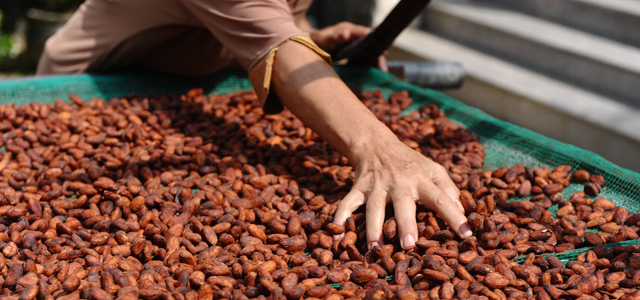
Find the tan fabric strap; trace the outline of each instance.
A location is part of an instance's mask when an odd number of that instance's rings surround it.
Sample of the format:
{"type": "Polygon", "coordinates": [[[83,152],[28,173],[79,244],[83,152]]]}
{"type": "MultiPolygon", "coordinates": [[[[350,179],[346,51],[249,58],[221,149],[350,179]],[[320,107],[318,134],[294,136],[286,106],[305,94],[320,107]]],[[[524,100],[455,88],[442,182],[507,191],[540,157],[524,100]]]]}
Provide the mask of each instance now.
{"type": "MultiPolygon", "coordinates": [[[[271,49],[264,61],[264,67],[262,64],[258,64],[255,68],[261,68],[258,70],[254,70],[255,74],[250,74],[253,84],[253,85],[259,100],[263,107],[265,113],[276,113],[282,110],[284,108],[275,94],[270,93],[271,82],[272,78],[273,66],[279,46],[278,46],[271,49]],[[256,85],[256,81],[260,76],[258,75],[262,75],[262,82],[261,86],[256,85]]],[[[293,41],[303,45],[312,50],[332,66],[331,56],[314,43],[308,36],[298,35],[290,38],[286,41],[293,41]]]]}

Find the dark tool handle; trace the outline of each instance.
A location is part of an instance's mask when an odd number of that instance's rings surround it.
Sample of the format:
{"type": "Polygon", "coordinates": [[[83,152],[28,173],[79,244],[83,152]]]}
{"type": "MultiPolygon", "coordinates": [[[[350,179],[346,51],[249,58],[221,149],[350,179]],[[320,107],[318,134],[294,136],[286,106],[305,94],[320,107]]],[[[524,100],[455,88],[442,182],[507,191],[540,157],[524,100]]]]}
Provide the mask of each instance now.
{"type": "Polygon", "coordinates": [[[462,85],[466,77],[466,73],[463,67],[459,62],[445,61],[428,62],[426,61],[390,61],[387,63],[390,72],[401,78],[403,78],[413,84],[418,86],[438,89],[457,88],[462,85]]]}
{"type": "Polygon", "coordinates": [[[379,26],[366,36],[354,41],[339,49],[332,58],[337,61],[348,57],[350,64],[355,64],[376,65],[378,57],[384,53],[392,44],[395,39],[414,19],[426,6],[431,0],[401,0],[379,26]]]}

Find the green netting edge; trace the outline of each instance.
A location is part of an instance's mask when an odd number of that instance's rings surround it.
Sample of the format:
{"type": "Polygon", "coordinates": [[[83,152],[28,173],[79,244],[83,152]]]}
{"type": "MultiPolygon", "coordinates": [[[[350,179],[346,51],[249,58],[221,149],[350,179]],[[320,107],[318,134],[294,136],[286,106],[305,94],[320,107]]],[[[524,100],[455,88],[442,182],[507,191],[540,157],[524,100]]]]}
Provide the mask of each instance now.
{"type": "MultiPolygon", "coordinates": [[[[461,102],[442,93],[433,90],[420,88],[395,78],[391,75],[373,69],[369,70],[367,76],[356,77],[361,70],[349,69],[341,72],[342,76],[353,90],[360,85],[362,90],[371,90],[377,87],[387,94],[394,91],[407,90],[414,100],[414,104],[407,111],[411,111],[428,104],[433,103],[439,106],[449,118],[460,123],[482,138],[484,145],[488,141],[492,141],[507,147],[511,151],[519,152],[524,156],[530,156],[542,162],[551,167],[564,164],[571,165],[573,169],[584,169],[593,174],[599,174],[605,177],[607,184],[601,195],[612,196],[619,196],[608,198],[618,205],[628,209],[633,213],[640,213],[640,174],[627,169],[622,168],[591,152],[550,138],[543,135],[496,118],[489,115],[478,109],[466,105],[461,102]],[[357,78],[353,81],[352,76],[357,78]]],[[[544,257],[555,256],[565,262],[596,247],[584,247],[561,253],[548,253],[539,255],[544,257]]],[[[607,247],[612,247],[618,245],[640,244],[640,240],[633,240],[603,245],[607,247]]],[[[517,262],[522,262],[526,256],[516,257],[517,262]]],[[[494,168],[501,166],[510,166],[511,161],[500,166],[499,162],[494,168]]]]}
{"type": "Polygon", "coordinates": [[[69,94],[73,93],[85,100],[96,98],[109,99],[120,96],[127,96],[133,94],[145,95],[152,94],[182,94],[193,88],[202,88],[206,94],[219,93],[233,93],[243,90],[252,90],[252,85],[246,77],[247,72],[228,70],[223,72],[216,73],[206,76],[192,77],[176,76],[160,74],[137,74],[115,75],[83,74],[74,75],[25,77],[0,81],[0,105],[14,103],[19,105],[33,102],[52,103],[59,99],[69,102],[69,94]]]}
{"type": "Polygon", "coordinates": [[[429,103],[434,103],[444,110],[448,118],[459,122],[486,140],[491,140],[511,148],[510,150],[519,152],[533,157],[552,166],[563,164],[571,165],[575,169],[584,169],[596,174],[604,175],[606,180],[608,188],[633,200],[632,206],[634,212],[640,212],[640,179],[640,174],[627,169],[622,168],[591,152],[547,137],[535,132],[495,118],[478,109],[466,105],[461,102],[442,93],[428,89],[423,89],[397,79],[391,75],[372,69],[365,71],[358,69],[347,69],[340,72],[350,87],[361,87],[365,89],[383,88],[387,92],[392,91],[407,90],[414,99],[414,103],[408,110],[412,110],[429,103]]]}
{"type": "MultiPolygon", "coordinates": [[[[553,166],[563,164],[571,165],[574,169],[584,169],[594,174],[602,174],[608,182],[602,194],[615,196],[609,200],[635,213],[640,212],[640,174],[620,167],[591,152],[552,139],[542,135],[490,116],[478,109],[470,107],[457,100],[439,92],[414,86],[376,69],[353,67],[338,67],[337,72],[352,89],[365,91],[380,90],[386,98],[394,91],[407,90],[415,102],[407,111],[432,103],[436,104],[446,113],[447,117],[463,125],[479,136],[485,147],[490,148],[500,145],[506,148],[494,151],[493,163],[485,168],[489,169],[514,164],[505,158],[501,161],[500,151],[508,151],[518,153],[523,157],[531,157],[547,166],[553,166]]],[[[74,75],[32,77],[0,81],[0,105],[11,103],[20,105],[35,102],[52,103],[59,99],[67,101],[69,94],[73,93],[86,100],[96,97],[106,99],[133,94],[146,95],[150,93],[159,94],[167,93],[180,94],[197,87],[202,88],[206,94],[223,94],[253,89],[244,72],[224,70],[207,76],[191,77],[151,74],[105,75],[86,74],[74,75]]],[[[574,258],[594,247],[586,247],[563,253],[542,254],[545,256],[553,255],[565,259],[574,258]]],[[[605,246],[640,244],[640,239],[605,246]]],[[[488,149],[488,156],[493,152],[488,149]]]]}
{"type": "MultiPolygon", "coordinates": [[[[640,244],[640,238],[635,240],[631,240],[613,243],[597,246],[593,246],[585,247],[560,253],[548,253],[537,255],[537,257],[545,257],[554,256],[560,260],[565,263],[571,260],[576,260],[577,256],[581,254],[600,247],[612,248],[616,246],[627,246],[636,244],[640,244]]],[[[514,257],[514,261],[518,263],[522,263],[526,259],[527,255],[522,255],[515,258],[514,257]]]]}

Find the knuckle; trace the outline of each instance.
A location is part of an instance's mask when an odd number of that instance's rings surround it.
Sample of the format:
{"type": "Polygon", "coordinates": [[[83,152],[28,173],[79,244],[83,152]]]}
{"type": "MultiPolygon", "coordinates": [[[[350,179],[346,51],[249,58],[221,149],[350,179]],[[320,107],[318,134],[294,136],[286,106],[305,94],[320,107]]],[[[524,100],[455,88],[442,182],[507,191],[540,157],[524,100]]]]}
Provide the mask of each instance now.
{"type": "Polygon", "coordinates": [[[436,207],[442,207],[447,206],[449,205],[451,200],[450,200],[448,196],[444,194],[440,194],[434,199],[436,200],[435,203],[436,207]]]}
{"type": "Polygon", "coordinates": [[[408,204],[406,203],[412,204],[415,202],[414,198],[408,193],[404,192],[402,193],[396,193],[398,194],[394,195],[393,200],[394,203],[403,204],[408,204]]]}
{"type": "Polygon", "coordinates": [[[366,205],[367,210],[384,210],[386,205],[386,202],[384,201],[380,201],[376,199],[369,199],[366,204],[367,206],[366,205]]]}
{"type": "Polygon", "coordinates": [[[355,204],[353,202],[355,201],[346,198],[346,199],[341,200],[339,204],[338,205],[337,212],[345,211],[349,211],[353,209],[353,208],[357,208],[355,204]]]}
{"type": "Polygon", "coordinates": [[[434,164],[434,171],[437,173],[444,174],[448,176],[447,169],[443,166],[439,164],[435,163],[437,164],[434,164]]]}
{"type": "Polygon", "coordinates": [[[351,208],[356,208],[363,204],[364,200],[364,195],[357,190],[356,189],[352,189],[340,202],[338,205],[338,208],[342,207],[346,209],[351,208]]]}

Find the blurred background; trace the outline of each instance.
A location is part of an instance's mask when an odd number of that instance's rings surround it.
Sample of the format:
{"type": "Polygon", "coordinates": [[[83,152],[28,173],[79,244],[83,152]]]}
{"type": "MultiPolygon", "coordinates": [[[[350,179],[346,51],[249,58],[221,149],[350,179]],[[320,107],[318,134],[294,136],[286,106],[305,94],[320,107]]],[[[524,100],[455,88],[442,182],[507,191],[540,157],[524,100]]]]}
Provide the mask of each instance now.
{"type": "Polygon", "coordinates": [[[46,39],[62,26],[75,10],[85,0],[0,0],[0,71],[5,76],[33,74],[46,39]]]}
{"type": "MultiPolygon", "coordinates": [[[[466,80],[462,88],[442,91],[472,106],[477,107],[494,116],[559,140],[594,152],[623,167],[640,171],[640,40],[640,0],[434,0],[414,24],[399,36],[388,55],[390,60],[457,61],[465,67],[466,80]]],[[[32,75],[45,40],[58,29],[84,0],[0,0],[0,77],[32,75]]],[[[316,0],[308,13],[310,23],[316,27],[324,27],[344,20],[376,27],[399,0],[316,0]]]]}
{"type": "MultiPolygon", "coordinates": [[[[592,151],[625,168],[640,172],[640,0],[433,0],[418,20],[397,38],[388,55],[388,60],[446,61],[458,61],[465,67],[466,79],[462,88],[442,91],[447,94],[496,117],[572,145],[592,151]]],[[[321,27],[343,20],[376,27],[399,0],[354,0],[348,1],[324,0],[315,2],[309,18],[321,27]]]]}

